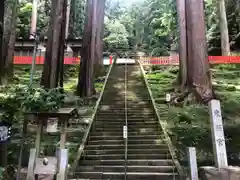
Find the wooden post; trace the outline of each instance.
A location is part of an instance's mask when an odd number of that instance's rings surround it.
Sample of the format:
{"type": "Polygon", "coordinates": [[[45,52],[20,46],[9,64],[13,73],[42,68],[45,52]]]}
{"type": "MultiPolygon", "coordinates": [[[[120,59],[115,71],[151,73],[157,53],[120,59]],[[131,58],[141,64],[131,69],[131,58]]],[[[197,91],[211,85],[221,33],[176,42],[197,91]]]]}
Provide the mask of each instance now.
{"type": "Polygon", "coordinates": [[[196,151],[195,147],[189,147],[188,150],[188,159],[190,170],[190,176],[191,180],[198,180],[198,171],[197,162],[196,151]]]}
{"type": "Polygon", "coordinates": [[[59,169],[57,177],[57,180],[65,180],[67,179],[67,175],[68,161],[68,150],[66,149],[60,149],[59,158],[59,169]]]}
{"type": "Polygon", "coordinates": [[[210,119],[212,136],[213,146],[215,159],[215,163],[216,165],[219,169],[228,167],[227,155],[226,150],[224,132],[222,120],[221,110],[220,105],[220,101],[216,100],[211,100],[209,103],[209,107],[210,119]]]}
{"type": "Polygon", "coordinates": [[[31,150],[30,148],[30,153],[28,165],[27,180],[35,180],[35,176],[34,171],[36,159],[37,153],[36,148],[32,148],[31,150]]]}
{"type": "Polygon", "coordinates": [[[65,148],[66,136],[66,131],[65,133],[67,126],[67,120],[66,120],[62,123],[61,127],[62,125],[61,129],[61,133],[60,144],[60,150],[65,148]]]}
{"type": "Polygon", "coordinates": [[[38,158],[40,150],[41,138],[43,130],[43,121],[39,120],[38,123],[39,121],[37,129],[37,135],[35,143],[36,153],[36,155],[38,158]]]}

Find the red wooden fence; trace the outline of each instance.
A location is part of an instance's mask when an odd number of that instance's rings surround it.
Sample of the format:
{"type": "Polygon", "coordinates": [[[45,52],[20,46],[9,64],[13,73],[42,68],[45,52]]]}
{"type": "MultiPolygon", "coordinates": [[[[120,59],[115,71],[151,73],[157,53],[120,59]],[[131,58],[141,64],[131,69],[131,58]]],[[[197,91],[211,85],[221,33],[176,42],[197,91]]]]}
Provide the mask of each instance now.
{"type": "MultiPolygon", "coordinates": [[[[178,65],[179,63],[179,57],[177,56],[164,56],[160,57],[141,57],[139,61],[140,61],[141,64],[146,65],[178,65]]],[[[210,64],[236,64],[240,63],[240,56],[209,56],[208,59],[210,64]]]]}
{"type": "MultiPolygon", "coordinates": [[[[178,65],[179,63],[179,57],[177,56],[163,56],[161,57],[141,57],[139,60],[141,64],[146,65],[178,65]]],[[[240,56],[209,56],[208,58],[210,63],[213,64],[236,64],[240,63],[240,56]]],[[[32,62],[32,57],[30,56],[15,56],[14,59],[14,64],[31,64],[32,62]]],[[[79,64],[80,62],[80,58],[78,57],[65,57],[64,60],[64,64],[79,64]]],[[[44,62],[44,57],[42,56],[37,56],[36,59],[36,64],[43,64],[44,62]]],[[[112,63],[112,59],[110,56],[110,63],[112,63]]]]}
{"type": "MultiPolygon", "coordinates": [[[[32,57],[30,56],[15,56],[14,59],[14,64],[31,64],[32,62],[32,57]]],[[[79,64],[80,62],[80,58],[76,57],[65,57],[64,60],[64,64],[79,64]]],[[[36,59],[36,64],[44,64],[44,57],[42,56],[37,56],[36,59]]]]}

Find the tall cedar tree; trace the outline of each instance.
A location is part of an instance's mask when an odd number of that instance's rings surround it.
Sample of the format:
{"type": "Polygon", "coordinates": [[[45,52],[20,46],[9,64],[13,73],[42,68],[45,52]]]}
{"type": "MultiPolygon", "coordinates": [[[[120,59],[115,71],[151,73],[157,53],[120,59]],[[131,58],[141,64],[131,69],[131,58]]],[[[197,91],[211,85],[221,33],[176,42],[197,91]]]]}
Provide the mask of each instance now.
{"type": "Polygon", "coordinates": [[[93,68],[95,56],[96,40],[96,14],[97,0],[87,0],[87,5],[85,22],[84,26],[83,47],[81,53],[81,57],[80,70],[77,89],[77,95],[81,96],[82,97],[86,96],[88,97],[92,96],[95,92],[93,81],[93,68]]]}
{"type": "Polygon", "coordinates": [[[63,85],[63,74],[64,52],[65,40],[66,22],[66,18],[67,0],[52,0],[51,9],[51,22],[48,31],[48,38],[46,52],[45,57],[44,68],[42,76],[41,83],[45,88],[53,88],[58,87],[59,83],[62,87],[63,85]]]}
{"type": "Polygon", "coordinates": [[[188,85],[193,91],[197,100],[200,102],[206,103],[213,98],[213,91],[210,76],[210,68],[207,56],[207,47],[205,30],[204,11],[204,7],[203,0],[186,0],[186,7],[187,29],[187,79],[188,85]]]}

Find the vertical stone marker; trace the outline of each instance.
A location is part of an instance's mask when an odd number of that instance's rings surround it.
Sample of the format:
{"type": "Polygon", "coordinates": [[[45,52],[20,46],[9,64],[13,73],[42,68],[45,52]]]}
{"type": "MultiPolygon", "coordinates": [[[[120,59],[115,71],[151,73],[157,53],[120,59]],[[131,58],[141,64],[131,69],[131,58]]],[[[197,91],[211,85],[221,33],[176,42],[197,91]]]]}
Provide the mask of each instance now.
{"type": "Polygon", "coordinates": [[[218,168],[225,168],[228,166],[226,149],[225,142],[224,132],[222,120],[221,109],[220,105],[220,101],[216,100],[211,100],[209,103],[209,108],[211,127],[212,136],[214,155],[215,159],[215,163],[218,168]]]}
{"type": "Polygon", "coordinates": [[[197,162],[196,149],[193,147],[189,147],[188,150],[188,158],[190,170],[190,174],[191,180],[198,180],[198,171],[197,162]]]}

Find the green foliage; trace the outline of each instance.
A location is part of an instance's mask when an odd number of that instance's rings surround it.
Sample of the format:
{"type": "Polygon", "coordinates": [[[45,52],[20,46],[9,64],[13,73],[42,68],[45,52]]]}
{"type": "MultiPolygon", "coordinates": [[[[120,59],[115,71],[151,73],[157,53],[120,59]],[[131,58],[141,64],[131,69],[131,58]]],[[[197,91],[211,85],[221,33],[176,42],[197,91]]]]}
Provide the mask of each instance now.
{"type": "MultiPolygon", "coordinates": [[[[175,90],[172,86],[172,82],[176,79],[177,75],[176,73],[177,69],[176,67],[169,67],[155,66],[147,76],[154,97],[159,108],[158,110],[162,121],[166,121],[166,129],[168,132],[174,145],[178,150],[178,157],[183,164],[187,163],[186,147],[193,146],[197,148],[198,163],[201,165],[209,165],[213,163],[213,155],[209,115],[207,106],[196,104],[187,104],[180,106],[175,106],[173,105],[167,106],[164,101],[166,92],[167,93],[175,94],[175,90]]],[[[229,164],[234,165],[239,164],[237,155],[240,149],[239,140],[236,138],[239,137],[240,115],[239,111],[240,101],[240,90],[238,83],[240,79],[239,72],[239,67],[235,65],[218,65],[212,67],[213,82],[216,95],[221,102],[222,115],[223,119],[226,142],[229,160],[229,164]]]]}
{"type": "MultiPolygon", "coordinates": [[[[17,27],[18,37],[25,38],[27,38],[28,40],[30,30],[31,22],[32,3],[32,1],[30,0],[23,0],[21,1],[20,2],[20,8],[18,16],[18,20],[17,27]]],[[[40,0],[38,4],[38,9],[37,28],[37,32],[42,35],[46,35],[47,27],[48,29],[49,19],[50,1],[40,0]]]]}
{"type": "Polygon", "coordinates": [[[44,89],[38,88],[40,89],[30,89],[28,90],[26,95],[22,102],[22,105],[25,110],[25,111],[42,112],[47,112],[56,111],[63,105],[65,96],[62,92],[60,88],[50,89],[44,89]]]}
{"type": "Polygon", "coordinates": [[[107,23],[107,28],[106,26],[107,31],[106,34],[107,34],[105,38],[104,37],[105,47],[106,45],[108,49],[121,49],[126,50],[124,49],[128,48],[128,34],[126,30],[124,25],[123,25],[118,21],[113,21],[115,22],[111,22],[107,23]]]}
{"type": "Polygon", "coordinates": [[[72,38],[82,38],[83,34],[84,25],[85,15],[85,8],[86,0],[71,0],[71,6],[69,28],[69,37],[72,38]]]}
{"type": "Polygon", "coordinates": [[[12,123],[18,121],[18,118],[21,117],[21,113],[24,112],[44,112],[57,111],[63,104],[65,96],[65,94],[63,94],[59,88],[47,90],[45,89],[39,88],[33,89],[35,88],[29,88],[26,86],[8,86],[10,87],[5,87],[1,90],[7,93],[1,93],[0,102],[0,108],[3,113],[1,117],[1,120],[12,123]]]}

